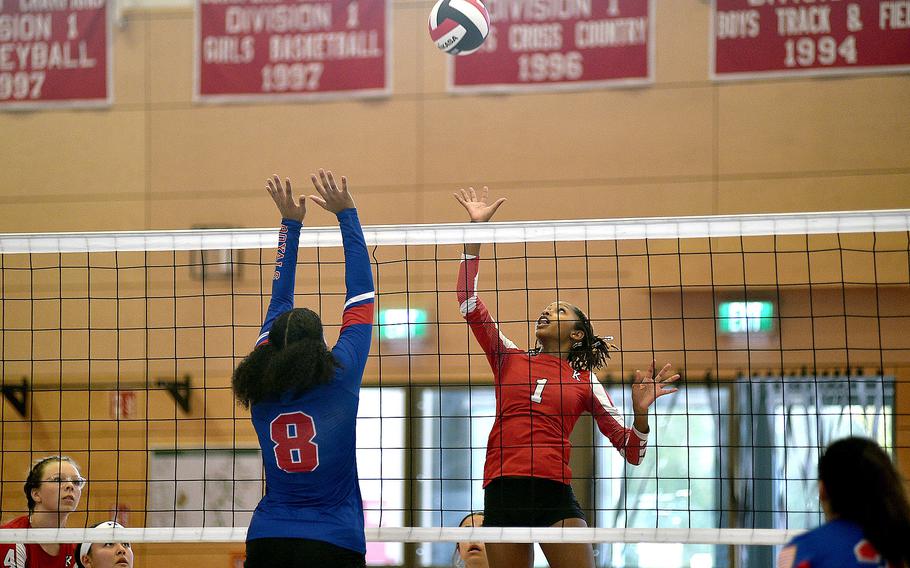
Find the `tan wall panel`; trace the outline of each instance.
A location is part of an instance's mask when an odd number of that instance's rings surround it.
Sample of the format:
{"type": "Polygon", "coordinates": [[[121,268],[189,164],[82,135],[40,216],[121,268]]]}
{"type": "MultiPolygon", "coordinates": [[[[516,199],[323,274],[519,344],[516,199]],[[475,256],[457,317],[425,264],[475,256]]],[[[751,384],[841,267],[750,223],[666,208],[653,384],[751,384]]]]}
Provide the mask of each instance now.
{"type": "Polygon", "coordinates": [[[655,1],[655,84],[696,81],[707,82],[709,57],[709,4],[705,2],[677,2],[655,1]]]}
{"type": "MultiPolygon", "coordinates": [[[[496,213],[495,221],[518,221],[530,219],[615,218],[640,216],[643,205],[648,204],[649,216],[678,216],[711,214],[714,209],[714,190],[711,182],[617,183],[608,181],[581,186],[567,182],[516,183],[511,181],[498,182],[485,180],[466,171],[463,186],[466,190],[469,184],[479,191],[483,185],[489,185],[491,198],[505,197],[509,200],[496,213]]],[[[421,194],[422,207],[418,218],[423,222],[467,222],[467,215],[463,208],[451,195],[460,188],[458,183],[451,183],[449,187],[429,188],[421,194]]]]}
{"type": "Polygon", "coordinates": [[[170,564],[179,557],[182,566],[191,566],[195,568],[233,568],[237,566],[242,566],[242,562],[233,560],[237,557],[242,557],[245,549],[243,544],[231,543],[219,543],[215,544],[188,545],[170,544],[155,544],[137,545],[135,550],[136,564],[137,568],[153,567],[170,564]]]}
{"type": "Polygon", "coordinates": [[[910,173],[898,173],[890,175],[863,175],[832,177],[812,177],[739,180],[720,181],[718,185],[717,212],[721,214],[736,214],[768,212],[885,209],[910,207],[910,173]]]}
{"type": "MultiPolygon", "coordinates": [[[[428,16],[434,2],[427,1],[424,6],[412,7],[408,10],[411,29],[407,31],[402,30],[398,33],[412,33],[417,37],[413,55],[407,55],[408,60],[412,62],[419,74],[419,84],[421,99],[447,97],[452,96],[447,93],[447,87],[449,68],[453,57],[439,50],[429,36],[428,27],[428,16]]],[[[403,6],[397,8],[402,11],[403,6]]]]}
{"type": "Polygon", "coordinates": [[[413,184],[415,179],[414,139],[403,134],[415,132],[414,117],[410,105],[391,102],[325,103],[313,105],[224,106],[155,111],[151,117],[151,152],[154,157],[149,176],[153,194],[164,192],[184,192],[217,191],[217,195],[263,187],[265,176],[275,172],[302,181],[316,167],[325,166],[365,183],[376,184],[413,184]]]}
{"type": "Polygon", "coordinates": [[[51,200],[43,201],[28,201],[24,198],[16,198],[16,202],[4,202],[0,198],[0,206],[3,212],[0,216],[0,232],[40,232],[45,228],[56,231],[136,230],[144,227],[145,203],[139,199],[119,201],[103,199],[95,199],[72,202],[51,200]]]}
{"type": "Polygon", "coordinates": [[[392,2],[391,6],[392,14],[392,48],[388,52],[392,60],[392,97],[412,97],[423,90],[422,82],[426,72],[421,57],[425,52],[427,43],[434,49],[426,28],[426,20],[431,4],[425,8],[409,3],[392,2]]]}
{"type": "Polygon", "coordinates": [[[147,17],[149,50],[148,54],[149,82],[148,102],[154,105],[173,103],[191,104],[193,88],[193,71],[194,20],[192,11],[182,10],[169,10],[160,12],[142,14],[143,19],[147,17]]]}
{"type": "Polygon", "coordinates": [[[128,13],[122,25],[115,21],[113,28],[113,86],[114,108],[119,110],[125,107],[129,108],[144,104],[148,85],[146,78],[147,64],[147,32],[151,22],[146,17],[132,17],[128,13]]]}
{"type": "Polygon", "coordinates": [[[751,174],[771,172],[813,172],[817,171],[890,168],[907,168],[910,164],[910,121],[906,121],[906,101],[910,99],[910,77],[874,76],[833,80],[794,80],[774,82],[750,82],[720,86],[718,117],[719,170],[721,174],[751,174]]]}
{"type": "MultiPolygon", "coordinates": [[[[198,194],[190,188],[182,192],[170,192],[148,204],[151,225],[161,228],[184,229],[198,226],[213,227],[251,227],[262,228],[275,227],[277,240],[277,228],[280,218],[278,211],[265,190],[266,178],[272,172],[268,169],[260,167],[245,177],[247,188],[225,193],[224,197],[219,197],[216,189],[198,194]]],[[[410,188],[377,186],[366,186],[354,177],[349,177],[349,188],[355,199],[361,221],[363,225],[388,224],[406,224],[419,222],[419,207],[422,195],[410,188]]],[[[307,195],[315,193],[305,164],[295,164],[292,171],[274,170],[290,178],[296,195],[307,195]]],[[[306,227],[338,227],[336,218],[313,202],[308,200],[306,217],[304,222],[306,227]]],[[[337,177],[347,173],[341,166],[333,170],[337,177]]]]}
{"type": "Polygon", "coordinates": [[[712,168],[711,127],[711,89],[627,90],[473,98],[455,98],[427,101],[424,112],[434,120],[425,122],[425,145],[422,149],[427,182],[456,184],[464,180],[479,179],[494,183],[500,180],[564,181],[619,178],[710,175],[712,168]],[[453,160],[453,147],[458,149],[453,160]]]}
{"type": "MultiPolygon", "coordinates": [[[[0,162],[0,170],[3,174],[0,184],[0,198],[15,197],[27,203],[27,198],[42,196],[102,196],[106,200],[128,197],[143,190],[144,138],[144,116],[142,112],[96,111],[54,112],[11,114],[0,114],[0,162]]],[[[98,210],[92,224],[96,224],[108,216],[107,212],[98,210]]],[[[5,213],[0,218],[1,225],[16,222],[5,213]]],[[[48,225],[34,224],[34,231],[48,225]]]]}

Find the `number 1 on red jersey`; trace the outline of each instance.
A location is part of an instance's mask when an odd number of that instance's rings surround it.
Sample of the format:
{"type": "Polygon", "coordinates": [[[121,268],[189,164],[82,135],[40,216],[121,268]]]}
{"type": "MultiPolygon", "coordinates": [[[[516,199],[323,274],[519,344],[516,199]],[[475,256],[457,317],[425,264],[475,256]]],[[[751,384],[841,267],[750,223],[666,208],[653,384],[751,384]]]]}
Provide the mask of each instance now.
{"type": "Polygon", "coordinates": [[[534,392],[530,398],[532,402],[538,403],[542,403],[542,394],[548,379],[543,378],[536,380],[537,386],[534,392]]]}
{"type": "Polygon", "coordinates": [[[309,472],[314,470],[319,466],[318,445],[312,441],[316,434],[315,424],[311,416],[301,411],[279,414],[270,424],[271,439],[274,443],[274,452],[277,464],[280,469],[289,473],[309,472]]]}

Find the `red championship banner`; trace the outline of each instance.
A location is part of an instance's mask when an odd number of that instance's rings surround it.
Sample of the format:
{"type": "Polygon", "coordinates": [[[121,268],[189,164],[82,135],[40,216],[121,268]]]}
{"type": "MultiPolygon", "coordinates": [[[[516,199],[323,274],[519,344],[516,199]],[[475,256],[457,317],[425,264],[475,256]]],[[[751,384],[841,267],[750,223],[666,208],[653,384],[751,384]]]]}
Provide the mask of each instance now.
{"type": "Polygon", "coordinates": [[[382,96],[390,93],[390,44],[391,29],[389,0],[197,0],[195,83],[195,99],[204,102],[220,102],[382,96]]]}
{"type": "Polygon", "coordinates": [[[575,0],[571,1],[535,0],[484,0],[491,22],[490,34],[479,50],[467,56],[453,56],[450,63],[449,90],[456,92],[508,92],[532,90],[575,89],[641,85],[653,82],[654,9],[652,0],[575,0]]]}
{"type": "Polygon", "coordinates": [[[0,0],[0,110],[13,109],[32,109],[46,107],[82,107],[105,106],[111,104],[111,44],[110,7],[107,0],[0,0]]]}
{"type": "Polygon", "coordinates": [[[829,75],[903,71],[910,70],[910,0],[818,0],[797,2],[793,0],[712,0],[711,21],[711,78],[715,80],[731,80],[800,75],[829,75]]]}

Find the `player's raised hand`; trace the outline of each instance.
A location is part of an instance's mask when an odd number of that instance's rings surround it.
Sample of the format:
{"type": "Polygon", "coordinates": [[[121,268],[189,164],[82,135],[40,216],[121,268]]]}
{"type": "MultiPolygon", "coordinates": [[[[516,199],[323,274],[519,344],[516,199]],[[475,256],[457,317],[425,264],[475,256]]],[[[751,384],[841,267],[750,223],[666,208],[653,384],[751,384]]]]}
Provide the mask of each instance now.
{"type": "Polygon", "coordinates": [[[267,190],[278,208],[283,218],[302,222],[306,214],[306,204],[305,199],[298,199],[294,197],[290,180],[287,177],[283,186],[278,174],[273,174],[271,178],[267,179],[267,190]]]}
{"type": "Polygon", "coordinates": [[[657,398],[679,391],[671,385],[680,378],[680,374],[671,374],[671,364],[667,364],[655,374],[656,360],[651,363],[647,373],[643,374],[640,370],[636,370],[636,374],[632,386],[632,395],[633,409],[636,414],[644,414],[657,398]]]}
{"type": "Polygon", "coordinates": [[[461,189],[453,194],[456,200],[465,208],[469,215],[471,222],[486,222],[490,220],[498,209],[507,199],[505,198],[499,198],[495,202],[488,204],[487,201],[489,191],[487,186],[484,186],[479,198],[472,186],[467,190],[461,189]]]}
{"type": "Polygon", "coordinates": [[[345,209],[354,208],[355,204],[353,198],[348,190],[346,177],[341,177],[341,183],[339,188],[331,171],[326,172],[324,169],[320,168],[318,174],[311,174],[311,180],[319,195],[310,195],[309,198],[328,211],[336,214],[345,209]]]}

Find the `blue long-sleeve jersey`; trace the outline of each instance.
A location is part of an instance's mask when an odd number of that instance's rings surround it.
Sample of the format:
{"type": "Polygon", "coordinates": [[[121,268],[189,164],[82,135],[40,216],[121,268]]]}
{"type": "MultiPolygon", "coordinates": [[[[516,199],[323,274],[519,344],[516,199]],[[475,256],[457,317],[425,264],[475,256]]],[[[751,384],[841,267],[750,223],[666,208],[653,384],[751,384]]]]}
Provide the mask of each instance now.
{"type": "MultiPolygon", "coordinates": [[[[364,518],[356,464],[356,420],[361,382],[371,343],[374,292],[370,261],[356,210],[352,208],[338,213],[344,248],[346,295],[340,336],[332,352],[339,365],[332,381],[296,396],[290,391],[278,399],[256,403],[251,408],[252,419],[261,447],[266,479],[266,493],[254,512],[247,538],[303,538],[323,541],[355,551],[365,553],[364,518]]],[[[281,226],[270,305],[256,345],[267,342],[269,330],[277,317],[292,308],[298,245],[301,222],[284,219],[281,226]]]]}

